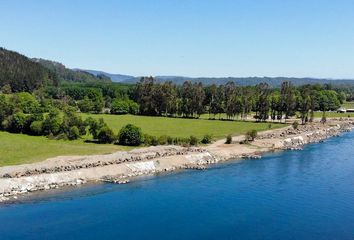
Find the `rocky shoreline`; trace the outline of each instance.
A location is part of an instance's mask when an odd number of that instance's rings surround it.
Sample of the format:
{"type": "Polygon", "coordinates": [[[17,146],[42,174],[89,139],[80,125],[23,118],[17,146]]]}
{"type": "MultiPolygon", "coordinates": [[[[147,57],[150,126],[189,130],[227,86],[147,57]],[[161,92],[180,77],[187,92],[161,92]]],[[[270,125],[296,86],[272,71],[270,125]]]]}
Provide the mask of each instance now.
{"type": "Polygon", "coordinates": [[[0,167],[0,203],[16,199],[18,195],[27,193],[83,184],[89,182],[109,182],[122,184],[127,183],[133,178],[144,175],[150,175],[187,169],[205,169],[208,165],[232,159],[260,158],[263,153],[281,150],[300,150],[305,144],[320,142],[330,137],[337,136],[343,132],[352,130],[354,126],[354,121],[347,119],[333,119],[324,124],[316,123],[305,125],[300,125],[296,130],[289,126],[285,128],[263,132],[251,144],[241,144],[244,136],[234,137],[232,144],[224,144],[224,140],[220,140],[208,146],[200,147],[160,146],[137,149],[127,152],[123,151],[105,155],[79,156],[56,157],[43,162],[14,166],[0,167]]]}

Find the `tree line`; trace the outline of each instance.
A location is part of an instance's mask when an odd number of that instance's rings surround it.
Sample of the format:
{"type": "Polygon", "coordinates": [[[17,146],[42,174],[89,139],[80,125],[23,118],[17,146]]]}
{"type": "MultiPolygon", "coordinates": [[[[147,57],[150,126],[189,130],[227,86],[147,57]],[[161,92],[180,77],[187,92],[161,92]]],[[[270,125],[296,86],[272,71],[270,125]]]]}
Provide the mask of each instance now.
{"type": "MultiPolygon", "coordinates": [[[[85,141],[100,143],[113,143],[123,145],[137,146],[143,144],[148,146],[153,145],[177,144],[182,145],[186,144],[195,146],[200,140],[193,136],[189,138],[172,137],[164,135],[159,137],[143,134],[140,128],[131,124],[122,127],[117,134],[108,126],[102,118],[99,119],[91,117],[84,119],[77,112],[75,107],[66,104],[60,109],[44,101],[40,101],[32,94],[25,92],[12,94],[0,94],[0,130],[7,131],[13,133],[20,133],[37,136],[45,136],[49,138],[58,140],[62,139],[69,140],[74,140],[80,138],[86,138],[87,134],[92,135],[92,140],[85,141]]],[[[213,137],[206,135],[200,141],[202,143],[210,143],[213,137]]]]}
{"type": "Polygon", "coordinates": [[[338,109],[345,99],[343,95],[322,85],[307,85],[296,87],[290,82],[283,82],[280,88],[272,88],[266,83],[261,83],[255,86],[238,86],[233,82],[229,82],[224,85],[218,85],[205,86],[201,83],[184,82],[182,86],[178,86],[170,82],[159,83],[153,77],[144,77],[136,85],[131,98],[139,104],[139,113],[144,115],[159,116],[172,116],[192,118],[197,118],[204,113],[208,113],[212,119],[222,115],[225,112],[227,120],[236,118],[245,119],[254,111],[254,117],[259,121],[265,121],[269,119],[278,120],[286,119],[299,113],[303,123],[313,120],[315,110],[324,112],[338,109]]]}

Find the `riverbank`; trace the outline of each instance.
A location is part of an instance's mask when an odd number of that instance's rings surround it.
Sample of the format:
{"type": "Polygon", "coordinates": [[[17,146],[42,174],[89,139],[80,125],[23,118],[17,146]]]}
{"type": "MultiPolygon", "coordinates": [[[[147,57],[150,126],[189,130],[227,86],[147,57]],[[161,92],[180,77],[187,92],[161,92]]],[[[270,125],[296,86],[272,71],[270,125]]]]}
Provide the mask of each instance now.
{"type": "Polygon", "coordinates": [[[240,144],[245,136],[234,137],[232,144],[224,144],[224,140],[220,140],[208,146],[200,147],[160,146],[137,149],[130,151],[123,151],[105,155],[79,156],[60,157],[52,158],[42,162],[31,164],[4,167],[0,167],[0,202],[16,199],[17,195],[32,192],[82,184],[89,182],[99,182],[104,181],[120,183],[127,183],[131,179],[137,176],[194,168],[203,170],[207,165],[230,159],[257,158],[266,152],[289,149],[299,149],[306,144],[321,141],[332,136],[336,136],[342,132],[351,130],[354,124],[352,120],[341,120],[331,119],[325,124],[315,123],[304,126],[300,125],[297,131],[290,127],[262,132],[251,144],[240,144]]]}

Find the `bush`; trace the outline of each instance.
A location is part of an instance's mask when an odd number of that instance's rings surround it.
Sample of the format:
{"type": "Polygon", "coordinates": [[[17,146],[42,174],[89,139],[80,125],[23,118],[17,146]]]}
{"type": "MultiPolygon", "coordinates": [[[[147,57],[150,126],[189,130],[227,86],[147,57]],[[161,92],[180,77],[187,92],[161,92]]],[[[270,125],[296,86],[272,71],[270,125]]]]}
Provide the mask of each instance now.
{"type": "Polygon", "coordinates": [[[194,146],[198,145],[198,141],[199,142],[197,137],[194,136],[190,136],[189,140],[189,144],[192,146],[194,146]]]}
{"type": "Polygon", "coordinates": [[[111,109],[111,113],[114,114],[131,114],[135,115],[139,113],[139,105],[135,102],[131,100],[122,100],[116,99],[112,102],[111,109]]]}
{"type": "Polygon", "coordinates": [[[145,145],[150,146],[157,146],[158,144],[158,139],[154,136],[152,136],[148,134],[144,134],[143,140],[145,145]]]}
{"type": "Polygon", "coordinates": [[[33,121],[30,126],[30,133],[34,135],[42,135],[43,133],[43,122],[41,121],[33,121]]]}
{"type": "Polygon", "coordinates": [[[299,122],[295,120],[292,124],[293,129],[297,130],[299,125],[299,122]]]}
{"type": "Polygon", "coordinates": [[[116,99],[112,102],[111,109],[111,113],[114,114],[128,114],[129,112],[129,103],[127,101],[123,100],[120,100],[116,99]]]}
{"type": "Polygon", "coordinates": [[[9,117],[8,122],[8,131],[13,132],[20,133],[24,131],[27,125],[27,130],[28,128],[28,119],[27,115],[22,112],[19,112],[9,117]]]}
{"type": "Polygon", "coordinates": [[[106,123],[105,123],[103,118],[101,118],[98,120],[95,119],[91,117],[89,117],[85,120],[85,124],[84,125],[88,126],[89,133],[93,136],[94,139],[96,139],[98,138],[98,134],[101,128],[106,127],[107,127],[106,123]]]}
{"type": "Polygon", "coordinates": [[[227,135],[225,144],[231,144],[232,142],[232,137],[230,133],[229,135],[227,135]]]}
{"type": "Polygon", "coordinates": [[[76,135],[76,129],[78,130],[78,134],[81,135],[86,135],[86,125],[84,121],[82,119],[76,112],[74,108],[68,107],[70,108],[66,108],[64,111],[63,121],[61,125],[61,131],[66,133],[67,134],[69,139],[74,138],[72,139],[76,139],[79,137],[74,135],[76,135]],[[75,133],[71,132],[74,126],[76,127],[75,132],[75,133]]]}
{"type": "Polygon", "coordinates": [[[173,144],[176,145],[185,145],[190,143],[190,138],[186,138],[177,137],[173,138],[173,144]]]}
{"type": "Polygon", "coordinates": [[[113,132],[109,127],[105,126],[99,130],[97,138],[98,139],[100,143],[111,143],[115,140],[115,136],[113,132]]]}
{"type": "Polygon", "coordinates": [[[86,96],[85,95],[84,99],[78,102],[78,106],[81,112],[87,113],[88,112],[93,111],[94,107],[94,105],[93,101],[86,96]]]}
{"type": "Polygon", "coordinates": [[[121,129],[118,136],[119,144],[123,145],[132,146],[137,146],[141,144],[143,139],[142,138],[142,133],[140,128],[134,125],[130,124],[129,124],[125,126],[121,128],[121,129]]]}
{"type": "Polygon", "coordinates": [[[167,143],[170,145],[174,144],[173,143],[173,138],[169,136],[167,136],[167,143]]]}
{"type": "Polygon", "coordinates": [[[250,132],[249,130],[246,134],[246,141],[254,141],[254,140],[257,136],[258,132],[257,134],[257,130],[251,130],[250,132]]]}
{"type": "Polygon", "coordinates": [[[211,134],[207,134],[205,135],[204,135],[201,141],[201,143],[206,144],[208,144],[212,142],[213,138],[211,134]]]}
{"type": "Polygon", "coordinates": [[[6,119],[2,121],[1,124],[1,129],[3,129],[7,131],[8,131],[10,127],[10,123],[8,119],[6,119]]]}
{"type": "Polygon", "coordinates": [[[166,145],[167,144],[167,140],[168,136],[164,135],[163,135],[159,137],[158,140],[158,145],[166,145]]]}
{"type": "Polygon", "coordinates": [[[80,132],[78,127],[76,126],[72,126],[69,130],[67,134],[67,136],[69,140],[74,140],[79,138],[80,136],[80,132]]]}
{"type": "Polygon", "coordinates": [[[33,113],[38,111],[40,106],[39,103],[35,97],[31,94],[27,92],[18,92],[20,93],[13,94],[11,97],[11,102],[24,113],[33,113]]]}
{"type": "Polygon", "coordinates": [[[139,112],[140,107],[139,104],[131,100],[129,102],[129,113],[135,115],[137,115],[139,112]]]}
{"type": "Polygon", "coordinates": [[[44,134],[49,135],[51,132],[53,135],[57,135],[60,131],[62,122],[62,118],[60,117],[60,113],[58,109],[51,109],[48,115],[44,121],[43,124],[43,130],[44,134]]]}

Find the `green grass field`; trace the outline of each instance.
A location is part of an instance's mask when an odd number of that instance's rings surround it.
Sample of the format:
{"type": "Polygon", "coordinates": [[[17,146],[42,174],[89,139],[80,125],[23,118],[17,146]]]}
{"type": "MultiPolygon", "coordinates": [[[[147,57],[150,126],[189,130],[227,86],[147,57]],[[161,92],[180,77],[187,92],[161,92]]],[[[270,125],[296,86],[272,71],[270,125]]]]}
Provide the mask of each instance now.
{"type": "MultiPolygon", "coordinates": [[[[103,118],[110,128],[111,127],[116,134],[121,128],[123,126],[130,123],[140,127],[144,133],[156,136],[167,135],[174,137],[188,137],[193,135],[199,138],[206,134],[211,134],[218,139],[226,137],[226,135],[231,134],[236,135],[245,133],[250,130],[254,129],[258,131],[268,130],[269,123],[261,123],[238,121],[224,121],[214,120],[192,119],[158,117],[126,115],[110,115],[100,114],[96,115],[90,114],[82,114],[83,119],[89,116],[97,119],[99,118],[103,118]]],[[[272,128],[278,128],[285,125],[272,123],[272,128]]]]}
{"type": "Polygon", "coordinates": [[[354,109],[354,102],[346,102],[342,104],[342,107],[347,108],[354,109]]]}
{"type": "MultiPolygon", "coordinates": [[[[255,129],[259,131],[268,130],[269,123],[261,123],[234,121],[226,121],[194,119],[187,119],[159,117],[137,116],[127,115],[81,114],[84,119],[90,116],[94,118],[103,118],[105,121],[114,131],[117,134],[122,126],[131,123],[142,128],[143,132],[156,136],[167,135],[174,137],[188,137],[193,135],[199,138],[206,134],[211,134],[218,139],[226,137],[226,135],[231,134],[235,135],[242,134],[250,130],[255,129]]],[[[111,153],[115,151],[131,149],[131,148],[110,144],[104,144],[85,143],[84,140],[90,138],[88,135],[81,139],[73,141],[55,140],[50,140],[45,137],[37,136],[30,136],[22,134],[13,134],[5,132],[0,132],[0,166],[30,163],[61,155],[82,155],[111,153]]],[[[283,124],[271,124],[271,128],[278,128],[284,126],[283,124]]]]}
{"type": "MultiPolygon", "coordinates": [[[[337,118],[341,117],[346,118],[349,116],[350,117],[354,117],[354,113],[344,113],[330,112],[326,112],[326,117],[329,118],[337,118]]],[[[321,118],[322,116],[322,112],[315,112],[314,116],[317,118],[321,118]]]]}
{"type": "Polygon", "coordinates": [[[109,153],[128,148],[111,144],[105,145],[89,143],[86,143],[81,140],[72,141],[56,140],[50,140],[45,137],[35,136],[31,136],[20,134],[13,134],[0,131],[0,166],[30,163],[47,159],[47,158],[62,155],[73,155],[96,154],[100,154],[109,153]]]}

